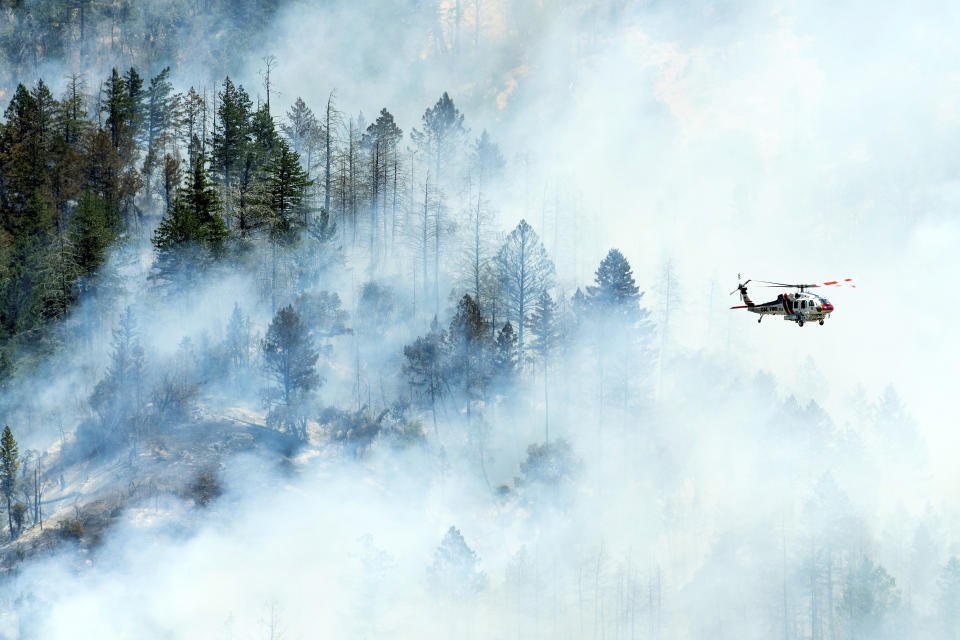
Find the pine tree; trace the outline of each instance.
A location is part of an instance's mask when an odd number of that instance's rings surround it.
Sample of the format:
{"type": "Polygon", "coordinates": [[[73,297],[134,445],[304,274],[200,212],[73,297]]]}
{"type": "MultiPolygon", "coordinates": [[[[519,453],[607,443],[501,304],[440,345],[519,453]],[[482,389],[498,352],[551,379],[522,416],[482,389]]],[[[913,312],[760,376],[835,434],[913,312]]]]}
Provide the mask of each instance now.
{"type": "Polygon", "coordinates": [[[319,354],[312,342],[307,328],[291,304],[280,309],[274,317],[262,342],[261,347],[267,372],[275,380],[280,397],[286,406],[292,406],[298,395],[311,391],[320,385],[321,381],[316,369],[319,354]]]}
{"type": "Polygon", "coordinates": [[[466,266],[467,281],[473,289],[474,298],[481,307],[485,306],[484,301],[488,296],[481,284],[487,262],[486,249],[486,228],[492,219],[484,198],[484,188],[487,182],[498,175],[503,169],[504,161],[497,145],[491,141],[485,129],[481,136],[476,142],[471,158],[472,177],[476,180],[476,200],[475,207],[471,202],[469,224],[472,237],[470,247],[468,262],[466,266]]]}
{"type": "Polygon", "coordinates": [[[507,321],[497,334],[495,350],[494,361],[496,376],[501,382],[511,382],[516,372],[518,359],[517,350],[517,336],[511,323],[507,321]]]}
{"type": "Polygon", "coordinates": [[[143,82],[136,70],[132,67],[122,77],[115,67],[109,79],[104,83],[102,105],[107,116],[106,123],[112,145],[127,164],[131,163],[136,153],[136,142],[142,126],[144,112],[143,103],[144,93],[142,89],[143,82]]]}
{"type": "Polygon", "coordinates": [[[488,325],[475,302],[469,295],[465,294],[458,304],[457,310],[451,321],[447,336],[445,354],[445,366],[448,383],[457,387],[466,399],[468,425],[472,415],[471,411],[472,401],[482,398],[490,381],[492,372],[490,355],[491,339],[488,325]]]}
{"type": "Polygon", "coordinates": [[[74,259],[82,274],[91,275],[104,261],[107,249],[117,235],[110,222],[105,204],[92,191],[86,191],[75,208],[71,217],[70,235],[74,251],[74,259]]]}
{"type": "Polygon", "coordinates": [[[435,436],[439,438],[436,410],[437,401],[444,395],[447,385],[444,367],[444,343],[447,338],[434,317],[430,331],[426,336],[417,338],[413,345],[406,345],[403,350],[405,361],[403,365],[403,371],[410,385],[421,399],[428,401],[432,413],[435,436]]]}
{"type": "Polygon", "coordinates": [[[250,341],[249,319],[243,315],[238,303],[236,303],[229,320],[226,331],[225,347],[232,372],[238,372],[246,363],[249,355],[250,341]]]}
{"type": "Polygon", "coordinates": [[[295,309],[301,317],[310,319],[310,331],[312,336],[322,340],[327,340],[333,337],[351,333],[351,329],[347,327],[350,314],[343,309],[341,299],[336,292],[321,291],[316,293],[304,293],[297,297],[294,304],[295,309]]]}
{"type": "Polygon", "coordinates": [[[64,143],[71,147],[79,144],[84,134],[91,128],[87,118],[86,105],[89,97],[86,93],[86,83],[82,75],[78,73],[72,73],[68,78],[68,83],[65,94],[59,102],[59,111],[57,119],[57,124],[64,143]]]}
{"type": "Polygon", "coordinates": [[[626,321],[635,321],[640,319],[639,301],[642,295],[635,283],[630,264],[618,249],[611,249],[601,262],[595,274],[595,286],[587,286],[587,300],[596,313],[608,318],[612,314],[626,321]]]}
{"type": "Polygon", "coordinates": [[[895,581],[882,565],[874,564],[870,558],[864,556],[850,566],[847,574],[839,607],[849,623],[849,632],[852,639],[871,639],[883,635],[887,616],[899,605],[900,594],[895,581]]]}
{"type": "Polygon", "coordinates": [[[505,162],[499,147],[490,137],[485,128],[475,142],[471,157],[471,165],[476,176],[478,192],[482,192],[485,185],[490,181],[498,177],[503,170],[505,162]]]}
{"type": "Polygon", "coordinates": [[[250,141],[246,149],[246,165],[253,174],[258,173],[278,151],[277,146],[281,139],[276,130],[275,123],[265,103],[251,114],[249,126],[250,141]]]}
{"type": "Polygon", "coordinates": [[[281,244],[292,244],[298,237],[300,231],[307,226],[309,208],[307,200],[307,191],[312,182],[300,165],[298,154],[290,149],[287,143],[281,140],[278,144],[276,153],[266,170],[265,196],[267,201],[269,233],[272,240],[281,244]]]}
{"type": "Polygon", "coordinates": [[[6,426],[0,438],[0,488],[5,500],[8,513],[8,522],[11,539],[15,534],[12,510],[12,501],[16,488],[17,473],[20,465],[20,460],[17,443],[9,426],[6,426]]]}
{"type": "Polygon", "coordinates": [[[316,133],[320,127],[315,114],[299,96],[286,114],[287,124],[281,125],[281,130],[288,140],[294,151],[300,155],[301,159],[307,159],[305,168],[309,175],[312,153],[316,150],[317,137],[316,133]]]}
{"type": "Polygon", "coordinates": [[[111,361],[104,378],[97,383],[90,399],[91,407],[99,414],[103,430],[100,440],[100,446],[116,443],[125,438],[135,444],[137,436],[137,426],[134,421],[143,404],[144,351],[141,345],[135,316],[131,307],[127,307],[121,316],[117,326],[113,331],[111,361]]]}
{"type": "MultiPolygon", "coordinates": [[[[464,118],[445,91],[433,107],[426,109],[422,117],[422,129],[413,129],[410,136],[428,164],[425,173],[425,187],[431,184],[434,194],[442,194],[445,176],[444,170],[452,161],[455,153],[467,131],[463,125],[464,118]]],[[[433,278],[434,290],[433,295],[435,306],[439,308],[439,265],[442,240],[446,227],[443,204],[439,197],[435,196],[434,221],[432,237],[434,246],[434,269],[433,278]]],[[[425,196],[425,210],[430,197],[425,196]]],[[[426,291],[426,281],[424,287],[426,291]]]]}
{"type": "Polygon", "coordinates": [[[434,589],[453,598],[459,598],[482,591],[486,585],[486,577],[479,567],[479,562],[475,553],[466,543],[459,529],[451,525],[434,553],[434,560],[428,572],[434,589]]]}
{"type": "Polygon", "coordinates": [[[643,381],[650,360],[647,348],[650,327],[648,310],[639,307],[642,295],[635,283],[630,265],[621,252],[612,248],[601,262],[595,274],[595,285],[587,287],[586,295],[574,300],[574,304],[581,314],[582,329],[588,332],[586,336],[595,347],[598,360],[601,412],[605,409],[607,391],[616,389],[620,401],[621,415],[625,424],[629,418],[631,400],[635,398],[635,387],[643,381]],[[615,384],[608,384],[608,378],[612,379],[615,384]]]}
{"type": "Polygon", "coordinates": [[[540,360],[543,366],[545,412],[545,442],[549,445],[549,373],[551,356],[561,340],[561,327],[556,304],[547,291],[543,291],[537,301],[536,307],[530,317],[530,331],[536,339],[533,345],[532,350],[540,360]]]}
{"type": "Polygon", "coordinates": [[[953,555],[942,570],[938,580],[939,594],[939,615],[945,638],[949,640],[957,640],[960,636],[960,559],[953,555]]]}
{"type": "Polygon", "coordinates": [[[123,85],[126,91],[126,111],[125,115],[131,141],[135,142],[142,139],[142,133],[146,112],[145,100],[146,94],[143,88],[143,80],[135,68],[131,67],[123,76],[123,85]]]}
{"type": "Polygon", "coordinates": [[[195,160],[195,155],[204,150],[201,138],[204,134],[202,130],[202,118],[207,109],[205,98],[196,91],[194,87],[191,87],[182,101],[182,109],[178,115],[177,126],[182,146],[188,148],[188,162],[191,166],[195,160]]]}
{"type": "Polygon", "coordinates": [[[0,391],[6,389],[15,372],[14,366],[7,350],[0,348],[0,391]]]}
{"type": "Polygon", "coordinates": [[[542,445],[532,444],[528,446],[526,459],[520,465],[524,484],[529,485],[536,483],[548,486],[555,487],[570,479],[578,470],[581,465],[574,455],[571,445],[561,437],[552,444],[546,443],[542,445]]]}
{"type": "Polygon", "coordinates": [[[219,102],[217,109],[218,116],[213,137],[212,163],[222,184],[229,188],[234,185],[251,137],[251,112],[252,102],[243,87],[239,85],[235,86],[228,76],[224,82],[223,90],[218,94],[219,102]]]}
{"type": "Polygon", "coordinates": [[[424,150],[434,163],[434,172],[435,180],[439,183],[443,174],[443,168],[450,159],[462,140],[467,131],[463,125],[464,117],[456,107],[448,94],[444,92],[433,107],[426,109],[422,117],[422,130],[414,129],[411,134],[414,143],[424,150]]]}
{"type": "MultiPolygon", "coordinates": [[[[174,203],[177,191],[181,183],[183,177],[180,160],[176,157],[170,154],[166,154],[163,161],[163,169],[162,186],[165,212],[170,210],[174,203]]],[[[188,166],[193,166],[196,162],[199,152],[189,154],[190,162],[188,166]]]]}
{"type": "Polygon", "coordinates": [[[375,238],[380,232],[381,242],[385,242],[387,237],[387,193],[390,182],[389,171],[397,156],[397,145],[402,136],[402,130],[397,126],[393,115],[384,107],[376,120],[368,126],[360,142],[368,151],[370,155],[369,177],[370,199],[370,225],[369,248],[373,262],[375,238]],[[382,229],[378,232],[378,215],[382,229]],[[382,211],[378,210],[382,204],[382,211]]]}
{"type": "Polygon", "coordinates": [[[498,276],[503,285],[503,296],[508,319],[518,327],[518,351],[521,367],[523,366],[524,328],[530,324],[529,315],[541,294],[553,285],[554,267],[536,233],[524,219],[518,225],[507,238],[496,257],[496,267],[498,276]]]}
{"type": "Polygon", "coordinates": [[[4,228],[12,235],[19,227],[29,200],[37,190],[43,187],[45,172],[45,160],[40,112],[36,99],[24,85],[19,84],[4,114],[5,123],[0,129],[0,172],[3,187],[0,191],[0,204],[3,214],[0,218],[4,228]]]}
{"type": "Polygon", "coordinates": [[[156,168],[162,164],[165,149],[172,139],[172,132],[176,122],[178,107],[181,98],[180,94],[173,94],[173,86],[169,79],[170,67],[166,67],[151,79],[145,97],[145,115],[144,142],[146,149],[142,171],[145,181],[145,190],[148,198],[152,197],[151,179],[156,168]]]}
{"type": "Polygon", "coordinates": [[[222,209],[217,191],[207,178],[205,167],[205,158],[202,153],[197,156],[188,174],[186,183],[179,191],[172,207],[163,218],[154,233],[153,243],[157,254],[157,266],[160,276],[168,280],[187,271],[192,264],[203,266],[222,254],[227,236],[226,225],[221,215],[222,209]]]}

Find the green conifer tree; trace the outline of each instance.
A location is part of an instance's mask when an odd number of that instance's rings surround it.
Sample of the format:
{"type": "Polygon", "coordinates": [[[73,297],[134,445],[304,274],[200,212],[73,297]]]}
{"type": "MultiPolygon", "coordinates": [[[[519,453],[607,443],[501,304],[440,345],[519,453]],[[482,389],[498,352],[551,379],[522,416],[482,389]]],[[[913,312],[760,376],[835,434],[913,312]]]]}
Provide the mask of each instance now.
{"type": "Polygon", "coordinates": [[[9,426],[6,426],[0,438],[0,491],[5,499],[8,515],[8,522],[11,538],[15,537],[12,513],[12,501],[16,488],[17,473],[20,465],[20,461],[17,443],[9,426]]]}

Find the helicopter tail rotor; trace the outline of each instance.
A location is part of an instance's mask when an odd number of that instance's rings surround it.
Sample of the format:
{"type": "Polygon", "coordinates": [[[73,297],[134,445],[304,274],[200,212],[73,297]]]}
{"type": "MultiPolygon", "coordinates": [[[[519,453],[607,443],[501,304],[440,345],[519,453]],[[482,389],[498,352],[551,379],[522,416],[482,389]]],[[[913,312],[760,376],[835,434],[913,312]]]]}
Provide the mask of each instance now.
{"type": "Polygon", "coordinates": [[[740,274],[738,274],[738,284],[737,288],[730,292],[730,296],[734,293],[739,292],[739,297],[741,301],[745,303],[749,307],[754,306],[754,303],[750,299],[747,293],[747,284],[752,281],[750,279],[741,283],[739,282],[740,278],[740,274]]]}

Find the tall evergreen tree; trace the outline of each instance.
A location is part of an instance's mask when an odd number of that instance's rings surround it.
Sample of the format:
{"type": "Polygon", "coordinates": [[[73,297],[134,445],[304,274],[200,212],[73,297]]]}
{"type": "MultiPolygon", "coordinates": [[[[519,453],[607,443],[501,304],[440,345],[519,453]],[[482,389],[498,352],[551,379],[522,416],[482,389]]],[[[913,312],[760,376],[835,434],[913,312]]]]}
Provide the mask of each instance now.
{"type": "Polygon", "coordinates": [[[277,147],[281,139],[277,132],[273,118],[264,104],[252,113],[250,120],[250,141],[246,149],[246,164],[255,174],[261,170],[278,151],[277,147]]]}
{"type": "Polygon", "coordinates": [[[618,249],[610,249],[601,262],[595,274],[595,286],[587,286],[587,300],[596,312],[606,317],[613,315],[627,321],[641,320],[639,304],[642,295],[634,280],[630,264],[618,249]]]}
{"type": "Polygon", "coordinates": [[[510,382],[516,372],[518,359],[517,352],[517,336],[512,325],[508,320],[497,334],[496,339],[494,357],[495,372],[497,379],[503,382],[510,382]]]}
{"type": "Polygon", "coordinates": [[[154,234],[153,242],[157,255],[156,264],[160,277],[169,280],[186,272],[191,265],[204,266],[222,254],[227,234],[226,226],[221,214],[222,209],[217,191],[207,178],[204,154],[198,154],[188,174],[186,184],[180,188],[173,205],[160,222],[154,234]]]}
{"type": "Polygon", "coordinates": [[[146,150],[143,166],[146,194],[148,198],[152,197],[151,180],[156,169],[162,165],[165,150],[172,140],[177,117],[178,106],[181,95],[173,93],[173,86],[169,79],[170,67],[166,67],[150,80],[145,97],[145,111],[144,144],[146,150]]]}
{"type": "Polygon", "coordinates": [[[292,406],[298,395],[314,390],[322,382],[316,371],[316,366],[319,354],[312,342],[307,328],[292,306],[289,305],[280,309],[274,317],[261,344],[266,371],[274,379],[280,398],[285,405],[292,406]]]}
{"type": "Polygon", "coordinates": [[[267,222],[271,239],[281,244],[289,244],[295,241],[309,222],[308,189],[312,183],[304,169],[300,166],[298,154],[290,149],[285,141],[280,140],[272,160],[266,170],[265,197],[267,201],[267,222]]]}
{"type": "Polygon", "coordinates": [[[620,251],[612,248],[601,262],[595,274],[595,285],[586,287],[586,295],[575,299],[573,304],[584,313],[582,326],[596,349],[600,387],[601,417],[606,404],[606,393],[616,390],[620,401],[621,415],[624,423],[629,420],[631,400],[636,398],[637,386],[644,381],[650,359],[646,349],[650,331],[649,310],[640,307],[641,293],[635,283],[629,263],[620,251]],[[609,377],[616,384],[608,384],[609,377]]]}
{"type": "Polygon", "coordinates": [[[499,147],[491,138],[485,128],[479,138],[475,141],[470,160],[473,171],[476,177],[478,193],[482,192],[487,183],[499,176],[505,166],[505,162],[499,147]]]}
{"type": "MultiPolygon", "coordinates": [[[[425,160],[427,168],[424,179],[425,188],[431,184],[435,194],[442,194],[446,176],[444,170],[452,161],[454,154],[467,132],[463,125],[464,117],[445,91],[433,107],[426,109],[422,117],[422,129],[413,129],[410,136],[425,160]]],[[[439,265],[442,240],[445,230],[444,209],[439,198],[435,197],[437,201],[434,210],[434,221],[432,237],[434,246],[433,298],[435,306],[439,308],[439,265]]],[[[425,194],[425,209],[430,198],[425,194]]],[[[424,287],[426,291],[426,281],[424,287]]]]}
{"type": "Polygon", "coordinates": [[[6,426],[0,436],[0,491],[3,495],[6,502],[9,529],[11,538],[15,535],[12,510],[12,500],[16,490],[17,473],[20,465],[20,458],[17,443],[9,426],[6,426]]]}
{"type": "Polygon", "coordinates": [[[81,198],[72,214],[70,232],[76,263],[82,274],[91,275],[104,261],[107,249],[116,236],[116,231],[112,227],[105,204],[92,191],[86,191],[81,198]]]}
{"type": "Polygon", "coordinates": [[[143,398],[144,351],[141,345],[136,319],[131,307],[127,307],[121,316],[117,326],[113,331],[111,360],[105,376],[95,387],[89,403],[101,418],[102,432],[99,441],[100,446],[116,444],[125,439],[135,444],[139,429],[135,420],[142,407],[143,398]]]}
{"type": "Polygon", "coordinates": [[[1,223],[12,235],[20,225],[28,202],[35,192],[44,186],[46,160],[44,150],[40,109],[36,99],[24,85],[19,84],[4,114],[5,123],[0,129],[0,200],[3,212],[1,223]]]}
{"type": "Polygon", "coordinates": [[[435,436],[439,438],[436,410],[437,401],[445,394],[447,383],[444,367],[444,344],[447,338],[434,317],[429,333],[425,336],[417,338],[413,344],[405,346],[403,350],[405,361],[403,365],[403,371],[409,383],[421,400],[426,400],[431,410],[435,436]]]}
{"type": "Polygon", "coordinates": [[[218,94],[219,102],[217,109],[218,116],[214,130],[213,139],[212,163],[222,184],[229,188],[234,185],[251,138],[251,114],[252,102],[242,86],[235,85],[228,76],[224,82],[223,90],[218,94]]]}
{"type": "Polygon", "coordinates": [[[849,625],[849,637],[854,640],[879,638],[885,635],[887,618],[900,603],[900,593],[895,580],[882,565],[876,564],[868,557],[863,556],[849,567],[844,586],[843,592],[839,606],[849,625]]]}
{"type": "Polygon", "coordinates": [[[0,391],[1,391],[7,388],[14,374],[14,365],[6,349],[0,349],[0,391]]]}
{"type": "Polygon", "coordinates": [[[506,312],[511,323],[515,323],[518,330],[518,350],[521,366],[523,366],[524,328],[531,323],[529,315],[539,297],[553,285],[554,273],[554,266],[535,231],[525,220],[521,221],[505,241],[496,258],[496,268],[499,279],[502,283],[506,312]]]}
{"type": "Polygon", "coordinates": [[[957,640],[960,636],[960,559],[953,555],[943,568],[938,580],[939,593],[938,604],[940,622],[946,640],[957,640]]]}
{"type": "Polygon", "coordinates": [[[468,425],[472,416],[471,410],[473,401],[482,399],[492,376],[491,359],[491,345],[492,341],[487,321],[483,317],[476,302],[466,293],[459,302],[447,334],[445,366],[448,383],[457,388],[465,398],[468,425]]]}
{"type": "Polygon", "coordinates": [[[250,344],[250,334],[249,319],[245,317],[240,308],[239,303],[235,303],[234,307],[226,328],[225,345],[230,367],[233,372],[239,371],[246,363],[249,356],[250,344]]]}
{"type": "Polygon", "coordinates": [[[375,239],[379,233],[382,242],[387,240],[387,195],[391,166],[397,155],[397,145],[402,136],[402,131],[396,124],[393,115],[384,107],[376,120],[368,126],[362,138],[362,144],[369,152],[370,223],[369,250],[373,261],[375,239]],[[378,216],[380,224],[383,230],[378,231],[378,216]]]}
{"type": "Polygon", "coordinates": [[[305,160],[305,168],[309,175],[311,167],[312,154],[316,149],[316,143],[318,139],[316,134],[319,128],[319,123],[313,112],[307,105],[302,98],[298,97],[286,114],[287,123],[281,125],[281,129],[294,151],[300,155],[301,160],[305,160]]]}
{"type": "Polygon", "coordinates": [[[551,358],[561,339],[561,326],[556,304],[545,289],[540,295],[530,318],[530,331],[536,339],[531,350],[537,355],[543,366],[545,417],[545,442],[549,445],[549,374],[551,358]]]}
{"type": "Polygon", "coordinates": [[[442,182],[443,168],[453,155],[462,141],[467,132],[463,124],[465,118],[445,91],[433,107],[426,109],[422,117],[422,129],[413,129],[411,136],[413,140],[427,155],[432,160],[435,179],[438,183],[442,182]]]}
{"type": "Polygon", "coordinates": [[[459,529],[451,525],[434,554],[434,559],[429,571],[432,585],[439,592],[454,598],[460,598],[482,591],[486,585],[486,575],[480,570],[478,558],[474,552],[466,543],[459,529]]]}

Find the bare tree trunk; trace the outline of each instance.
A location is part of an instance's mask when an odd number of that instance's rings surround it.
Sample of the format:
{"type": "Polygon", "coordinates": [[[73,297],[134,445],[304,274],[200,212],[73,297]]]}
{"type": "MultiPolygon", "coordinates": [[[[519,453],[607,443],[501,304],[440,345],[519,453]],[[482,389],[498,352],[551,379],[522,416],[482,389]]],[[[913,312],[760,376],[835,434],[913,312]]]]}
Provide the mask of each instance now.
{"type": "Polygon", "coordinates": [[[440,301],[439,288],[439,259],[441,227],[440,212],[440,203],[435,209],[435,226],[434,249],[434,291],[435,313],[437,316],[439,313],[439,305],[440,301]]]}
{"type": "Polygon", "coordinates": [[[549,369],[547,356],[544,356],[544,388],[545,410],[545,444],[549,446],[549,396],[548,371],[549,369]]]}
{"type": "Polygon", "coordinates": [[[390,248],[392,253],[394,249],[397,225],[397,198],[398,176],[398,158],[396,149],[394,149],[393,164],[393,188],[392,207],[391,230],[390,248]]]}
{"type": "Polygon", "coordinates": [[[832,578],[832,551],[828,546],[826,555],[827,567],[826,577],[828,625],[829,636],[830,640],[834,640],[835,636],[834,619],[833,587],[832,578]]]}
{"type": "Polygon", "coordinates": [[[371,267],[371,272],[375,263],[374,251],[375,241],[375,235],[377,223],[376,219],[377,213],[379,185],[379,142],[375,142],[374,147],[371,151],[372,176],[373,180],[372,184],[370,214],[369,248],[371,267]]]}
{"type": "Polygon", "coordinates": [[[480,225],[481,203],[481,195],[478,188],[477,208],[476,210],[475,227],[474,250],[474,269],[475,301],[480,305],[480,285],[479,281],[480,259],[480,225]]]}
{"type": "Polygon", "coordinates": [[[424,305],[426,308],[426,292],[428,272],[428,251],[429,247],[428,240],[428,225],[429,179],[429,175],[427,175],[424,191],[424,203],[422,225],[422,270],[424,294],[424,305]]]}
{"type": "Polygon", "coordinates": [[[325,129],[324,142],[325,140],[325,171],[324,185],[325,192],[324,203],[324,207],[329,215],[330,207],[330,190],[331,168],[331,146],[330,142],[331,136],[331,111],[332,107],[333,91],[329,94],[326,108],[325,129]]]}

